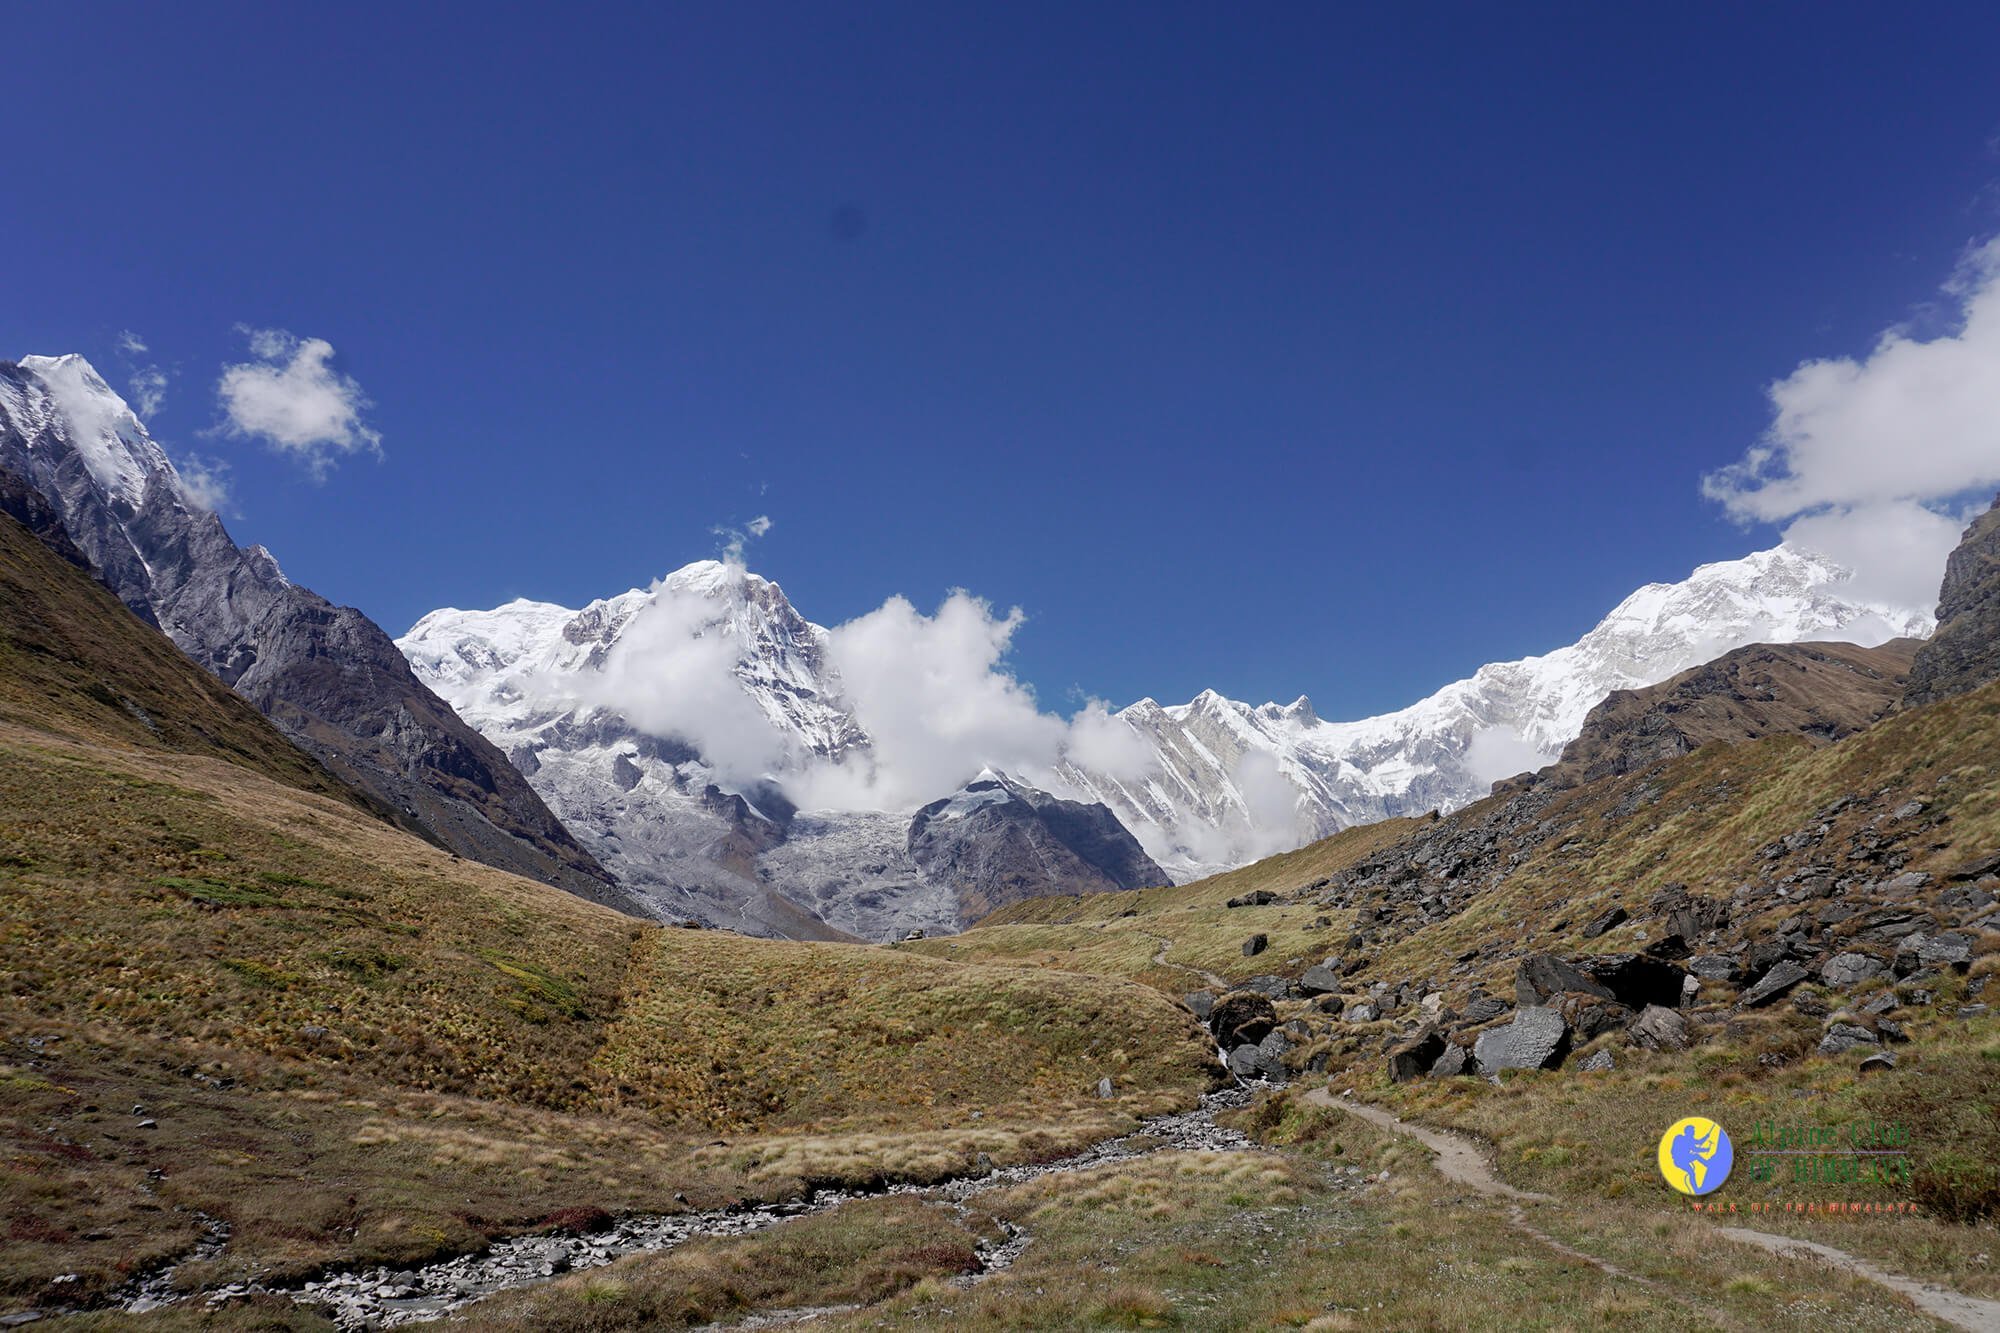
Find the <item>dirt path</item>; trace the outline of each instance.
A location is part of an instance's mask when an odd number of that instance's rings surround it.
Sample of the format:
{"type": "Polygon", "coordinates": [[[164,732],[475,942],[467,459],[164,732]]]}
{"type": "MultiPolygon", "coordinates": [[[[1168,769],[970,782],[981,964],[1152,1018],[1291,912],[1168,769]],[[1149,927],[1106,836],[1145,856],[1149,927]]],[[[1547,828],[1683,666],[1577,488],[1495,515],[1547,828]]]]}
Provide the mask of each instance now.
{"type": "MultiPolygon", "coordinates": [[[[1334,1097],[1323,1088],[1304,1094],[1307,1104],[1337,1109],[1388,1131],[1413,1137],[1436,1153],[1435,1166],[1446,1179],[1510,1203],[1510,1218],[1518,1229],[1564,1254],[1590,1263],[1606,1273],[1646,1285],[1650,1283],[1560,1242],[1532,1225],[1522,1204],[1557,1202],[1551,1196],[1519,1190],[1498,1178],[1476,1141],[1462,1135],[1407,1123],[1383,1109],[1334,1097]]],[[[1758,1246],[1774,1254],[1789,1257],[1808,1256],[1874,1282],[1906,1297],[1925,1314],[1971,1333],[2000,1333],[2000,1301],[1980,1299],[1888,1272],[1866,1260],[1827,1245],[1744,1228],[1721,1227],[1719,1233],[1732,1241],[1758,1246]]]]}
{"type": "Polygon", "coordinates": [[[1223,994],[1236,988],[1227,980],[1209,971],[1188,965],[1169,962],[1166,956],[1175,942],[1168,937],[1142,932],[1159,942],[1159,947],[1151,960],[1152,966],[1169,967],[1195,974],[1208,986],[1223,994]]]}
{"type": "Polygon", "coordinates": [[[1740,1243],[1755,1245],[1779,1256],[1814,1258],[1832,1267],[1856,1274],[1900,1293],[1926,1313],[1952,1326],[1981,1333],[2000,1333],[2000,1301],[1977,1298],[1887,1272],[1867,1260],[1829,1246],[1789,1236],[1776,1235],[1743,1228],[1722,1227],[1721,1234],[1740,1243]]]}

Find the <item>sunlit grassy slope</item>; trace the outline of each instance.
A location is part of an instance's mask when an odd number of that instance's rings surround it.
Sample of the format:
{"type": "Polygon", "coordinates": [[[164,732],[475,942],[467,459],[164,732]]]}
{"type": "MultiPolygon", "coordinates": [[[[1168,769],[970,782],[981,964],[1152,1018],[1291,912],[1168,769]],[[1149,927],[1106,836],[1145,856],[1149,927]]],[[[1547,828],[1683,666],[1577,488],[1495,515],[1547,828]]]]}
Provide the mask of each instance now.
{"type": "Polygon", "coordinates": [[[1056,1152],[1129,1125],[1135,1113],[1187,1103],[1214,1077],[1211,1054],[1194,1021],[1153,991],[1120,982],[1006,967],[966,967],[859,946],[787,944],[645,924],[548,887],[452,856],[388,826],[150,628],[3,518],[0,525],[0,1080],[0,1307],[84,1300],[192,1243],[204,1212],[234,1228],[225,1257],[189,1281],[260,1269],[279,1275],[357,1259],[404,1263],[530,1225],[557,1209],[665,1210],[796,1191],[806,1182],[966,1170],[980,1153],[1014,1161],[1056,1152]],[[1107,1075],[1118,1096],[1093,1095],[1107,1075]]]}

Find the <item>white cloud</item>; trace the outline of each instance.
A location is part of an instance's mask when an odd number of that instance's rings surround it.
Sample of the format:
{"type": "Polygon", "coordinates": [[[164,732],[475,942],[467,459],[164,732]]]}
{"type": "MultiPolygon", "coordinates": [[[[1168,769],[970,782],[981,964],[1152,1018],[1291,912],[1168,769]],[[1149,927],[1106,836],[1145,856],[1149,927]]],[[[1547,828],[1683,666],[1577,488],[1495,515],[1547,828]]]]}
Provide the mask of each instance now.
{"type": "Polygon", "coordinates": [[[1924,341],[1899,326],[1883,333],[1865,357],[1808,361],[1768,389],[1775,417],[1765,436],[1741,461],[1703,478],[1703,491],[1741,521],[1787,522],[1786,540],[1830,555],[1856,570],[1856,586],[1899,606],[1927,606],[1934,602],[1945,557],[1957,540],[1961,514],[1969,500],[1989,498],[2000,482],[2000,236],[1971,249],[1944,290],[1957,304],[1958,319],[1952,331],[1924,341]]]}
{"type": "MultiPolygon", "coordinates": [[[[861,780],[862,791],[849,792],[846,802],[894,809],[947,794],[988,766],[1042,778],[1057,759],[1069,729],[1060,717],[1041,712],[1031,691],[1003,667],[1002,660],[1025,616],[1017,607],[1001,617],[983,600],[961,590],[951,594],[933,616],[925,616],[903,597],[892,597],[882,607],[831,631],[828,658],[841,678],[856,720],[874,741],[866,773],[854,769],[838,777],[861,780]]],[[[823,799],[838,799],[838,782],[817,784],[823,799]]]]}
{"type": "Polygon", "coordinates": [[[133,372],[128,382],[132,404],[141,418],[148,418],[158,413],[163,405],[169,380],[166,373],[155,366],[150,365],[133,372]]]}
{"type": "Polygon", "coordinates": [[[770,531],[773,525],[772,519],[766,515],[760,515],[753,518],[741,527],[718,526],[710,530],[714,535],[725,539],[721,553],[725,562],[733,566],[740,566],[744,560],[746,547],[750,541],[760,538],[770,531]]]}
{"type": "Polygon", "coordinates": [[[190,454],[176,461],[175,468],[189,501],[212,512],[223,513],[230,501],[227,480],[228,462],[190,454]]]}
{"type": "Polygon", "coordinates": [[[574,682],[584,701],[613,707],[640,729],[654,735],[678,738],[694,745],[727,782],[749,783],[782,766],[787,757],[781,738],[733,673],[741,644],[712,624],[718,605],[700,594],[655,586],[656,597],[629,624],[599,670],[574,682]]]}
{"type": "Polygon", "coordinates": [[[149,351],[149,347],[138,334],[128,329],[120,332],[115,343],[120,351],[129,356],[144,355],[149,351]]]}
{"type": "Polygon", "coordinates": [[[230,434],[261,439],[273,447],[300,460],[314,477],[319,479],[339,456],[360,452],[380,454],[380,434],[364,423],[362,414],[371,405],[356,381],[332,368],[334,348],[322,338],[297,338],[283,330],[243,329],[255,361],[226,366],[217,389],[230,434]]]}
{"type": "Polygon", "coordinates": [[[1515,728],[1503,724],[1484,728],[1472,736],[1462,757],[1462,762],[1467,772],[1482,786],[1525,772],[1539,770],[1560,756],[1542,752],[1515,728]]]}

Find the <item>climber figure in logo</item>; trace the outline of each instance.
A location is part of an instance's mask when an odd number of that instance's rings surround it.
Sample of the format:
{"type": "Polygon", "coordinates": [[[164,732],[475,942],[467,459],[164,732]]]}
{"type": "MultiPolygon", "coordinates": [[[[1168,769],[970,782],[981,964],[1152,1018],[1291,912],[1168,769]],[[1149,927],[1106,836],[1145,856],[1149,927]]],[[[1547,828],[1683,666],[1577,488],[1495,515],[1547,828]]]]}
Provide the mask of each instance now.
{"type": "Polygon", "coordinates": [[[1683,1195],[1703,1196],[1721,1187],[1730,1175],[1733,1163],[1733,1147],[1728,1133],[1715,1121],[1699,1116],[1689,1116],[1675,1122],[1658,1140],[1656,1160],[1658,1168],[1666,1184],[1683,1195]]]}
{"type": "Polygon", "coordinates": [[[1685,1176],[1687,1183],[1686,1193],[1697,1195],[1704,1193],[1704,1178],[1719,1143],[1719,1127],[1711,1123],[1706,1137],[1699,1133],[1695,1124],[1684,1124],[1672,1143],[1671,1154],[1675,1167],[1685,1176]]]}

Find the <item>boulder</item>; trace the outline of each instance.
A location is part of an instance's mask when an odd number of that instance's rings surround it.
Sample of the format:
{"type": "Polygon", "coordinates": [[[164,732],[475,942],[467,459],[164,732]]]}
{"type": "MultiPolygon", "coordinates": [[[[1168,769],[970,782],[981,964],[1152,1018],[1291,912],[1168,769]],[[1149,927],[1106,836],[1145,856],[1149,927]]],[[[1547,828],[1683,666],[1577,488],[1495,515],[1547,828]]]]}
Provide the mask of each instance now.
{"type": "Polygon", "coordinates": [[[1523,1006],[1540,1006],[1552,997],[1568,992],[1581,992],[1594,994],[1606,999],[1618,998],[1611,991],[1569,963],[1551,954],[1541,953],[1524,957],[1517,968],[1516,985],[1516,1001],[1523,1006]]]}
{"type": "Polygon", "coordinates": [[[1346,1021],[1356,1023],[1368,1023],[1378,1021],[1380,1014],[1378,1007],[1371,1002],[1364,1001],[1356,1004],[1346,1010],[1343,1016],[1346,1021]]]}
{"type": "Polygon", "coordinates": [[[1634,1018],[1633,1011],[1625,1005],[1587,993],[1568,993],[1557,998],[1556,1007],[1579,1042],[1588,1042],[1603,1034],[1623,1028],[1634,1018]]]}
{"type": "Polygon", "coordinates": [[[1197,991],[1183,996],[1183,1002],[1201,1022],[1207,1023],[1214,1007],[1216,997],[1209,991],[1197,991]]]}
{"type": "Polygon", "coordinates": [[[1448,1042],[1428,1073],[1433,1077],[1448,1077],[1477,1072],[1469,1048],[1448,1042]]]}
{"type": "Polygon", "coordinates": [[[1337,971],[1329,964],[1320,964],[1306,969],[1296,985],[1301,994],[1309,998],[1337,992],[1341,986],[1341,980],[1337,971]]]}
{"type": "Polygon", "coordinates": [[[1493,1020],[1506,1014],[1510,1007],[1505,1001],[1486,996],[1480,996],[1468,1001],[1463,1014],[1463,1022],[1465,1026],[1476,1026],[1493,1020]]]}
{"type": "Polygon", "coordinates": [[[1427,1027],[1393,1046],[1387,1054],[1388,1073],[1392,1082],[1409,1081],[1431,1070],[1445,1052],[1446,1044],[1443,1036],[1433,1028],[1427,1027]]]}
{"type": "Polygon", "coordinates": [[[1341,1014],[1344,1007],[1344,1001],[1341,996],[1329,994],[1318,997],[1314,1003],[1314,1008],[1320,1012],[1328,1015],[1337,1016],[1341,1014]]]}
{"type": "Polygon", "coordinates": [[[1969,968],[1972,954],[1973,941],[1971,937],[1957,932],[1948,932],[1927,939],[1915,949],[1921,967],[1949,967],[1955,971],[1964,972],[1969,968]]]}
{"type": "Polygon", "coordinates": [[[1672,1052],[1684,1051],[1691,1044],[1686,1019],[1677,1010],[1657,1005],[1648,1005],[1628,1028],[1628,1035],[1635,1044],[1650,1050],[1672,1052]]]}
{"type": "Polygon", "coordinates": [[[1580,959],[1577,964],[1580,969],[1621,1003],[1636,1010],[1648,1005],[1677,1006],[1682,998],[1682,986],[1688,971],[1673,962],[1646,954],[1616,953],[1580,959]]]}
{"type": "Polygon", "coordinates": [[[1859,1072],[1863,1076],[1878,1073],[1892,1071],[1896,1068],[1896,1057],[1891,1051],[1877,1049],[1860,1061],[1859,1072]]]}
{"type": "Polygon", "coordinates": [[[1775,963],[1754,985],[1745,991],[1738,1004],[1742,1008],[1756,1008],[1770,1003],[1810,976],[1805,968],[1788,960],[1775,963]]]}
{"type": "Polygon", "coordinates": [[[1628,919],[1628,912],[1621,906],[1614,906],[1594,919],[1584,927],[1582,933],[1584,938],[1589,939],[1596,938],[1621,924],[1628,919]]]}
{"type": "Polygon", "coordinates": [[[1735,985],[1742,973],[1735,960],[1725,955],[1709,954],[1695,956],[1688,960],[1688,968],[1691,973],[1702,980],[1735,985]]]}
{"type": "Polygon", "coordinates": [[[1580,1071],[1593,1073],[1613,1071],[1616,1067],[1616,1062],[1612,1052],[1608,1049],[1600,1049],[1582,1061],[1577,1067],[1580,1071]]]}
{"type": "Polygon", "coordinates": [[[1245,940],[1242,946],[1242,954],[1247,957],[1255,956],[1263,952],[1268,946],[1268,936],[1263,933],[1256,933],[1245,940]]]}
{"type": "Polygon", "coordinates": [[[1232,909],[1237,908],[1263,906],[1276,901],[1277,895],[1270,891],[1258,890],[1251,893],[1227,900],[1226,906],[1232,909]]]}
{"type": "Polygon", "coordinates": [[[1292,983],[1286,978],[1272,974],[1259,974],[1242,983],[1241,988],[1259,993],[1273,999],[1287,998],[1293,991],[1292,983]]]}
{"type": "Polygon", "coordinates": [[[1096,1095],[1101,1099],[1111,1099],[1115,1094],[1114,1084],[1112,1079],[1108,1077],[1102,1077],[1096,1085],[1096,1095]]]}
{"type": "Polygon", "coordinates": [[[1840,989],[1848,989],[1870,980],[1887,970],[1883,963],[1869,954],[1858,952],[1845,952],[1827,961],[1821,968],[1820,975],[1823,984],[1840,989]]]}
{"type": "Polygon", "coordinates": [[[1274,1082],[1285,1082],[1289,1074],[1284,1063],[1284,1057],[1292,1048],[1294,1043],[1284,1031],[1273,1031],[1258,1043],[1256,1068],[1259,1076],[1274,1082]]]}
{"type": "Polygon", "coordinates": [[[1241,1079],[1255,1078],[1259,1076],[1260,1049],[1254,1044],[1245,1044],[1232,1049],[1227,1056],[1226,1065],[1230,1073],[1241,1079]]]}
{"type": "Polygon", "coordinates": [[[1830,1025],[1818,1046],[1819,1053],[1823,1055],[1838,1055],[1862,1047],[1876,1047],[1880,1043],[1875,1034],[1866,1028],[1856,1025],[1836,1022],[1830,1025]]]}
{"type": "Polygon", "coordinates": [[[1505,1069],[1553,1069],[1560,1065],[1570,1046],[1570,1033],[1562,1017],[1555,1009],[1539,1006],[1527,1006],[1518,1010],[1511,1023],[1490,1029],[1480,1035],[1474,1046],[1474,1059],[1481,1074],[1490,1074],[1505,1069]]]}
{"type": "Polygon", "coordinates": [[[1233,1052],[1237,1047],[1257,1044],[1276,1027],[1277,1019],[1275,1008],[1268,997],[1253,992],[1234,991],[1214,1002],[1208,1022],[1209,1030],[1221,1048],[1233,1052]]]}

